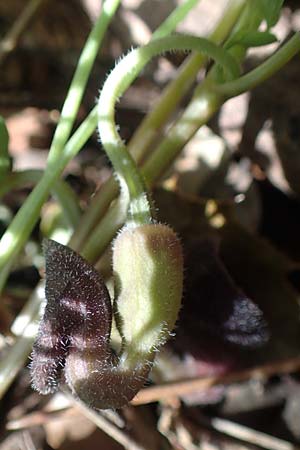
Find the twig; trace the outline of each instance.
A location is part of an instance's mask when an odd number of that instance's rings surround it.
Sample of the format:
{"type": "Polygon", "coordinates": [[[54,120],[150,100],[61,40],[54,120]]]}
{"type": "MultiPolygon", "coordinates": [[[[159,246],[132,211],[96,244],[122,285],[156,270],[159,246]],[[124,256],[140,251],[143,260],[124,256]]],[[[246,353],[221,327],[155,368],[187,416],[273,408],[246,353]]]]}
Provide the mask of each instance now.
{"type": "Polygon", "coordinates": [[[20,14],[16,19],[14,23],[0,44],[0,64],[3,62],[8,53],[14,50],[21,35],[29,23],[31,19],[36,12],[38,8],[41,4],[43,0],[30,0],[26,5],[23,10],[20,14]]]}
{"type": "Polygon", "coordinates": [[[182,428],[188,436],[191,435],[194,439],[199,440],[203,445],[203,440],[207,440],[213,442],[218,442],[218,447],[224,447],[232,449],[239,449],[243,448],[252,449],[259,447],[269,450],[299,450],[299,447],[290,442],[253,429],[226,419],[213,417],[209,418],[205,416],[196,408],[190,408],[187,415],[182,411],[175,420],[177,424],[176,429],[178,435],[178,428],[182,428]],[[247,446],[241,446],[242,442],[247,444],[247,446]]]}
{"type": "Polygon", "coordinates": [[[236,439],[241,440],[250,444],[257,445],[268,450],[299,450],[299,447],[296,446],[289,442],[267,434],[233,422],[228,420],[217,418],[212,418],[209,422],[210,426],[217,431],[223,433],[236,439]]]}
{"type": "Polygon", "coordinates": [[[266,378],[276,374],[281,374],[293,372],[300,370],[300,356],[282,361],[274,362],[264,365],[219,376],[202,378],[194,378],[176,382],[169,382],[164,384],[142,389],[135,398],[131,402],[132,405],[140,405],[167,399],[173,397],[179,397],[198,391],[205,390],[216,385],[228,384],[247,380],[251,378],[266,378]]]}
{"type": "Polygon", "coordinates": [[[121,420],[117,421],[108,410],[98,413],[88,407],[78,400],[74,399],[68,391],[64,390],[64,394],[68,397],[72,406],[67,406],[67,408],[52,410],[43,410],[29,414],[19,419],[10,421],[6,425],[6,429],[11,431],[14,430],[18,430],[38,425],[43,425],[52,420],[56,420],[62,417],[71,417],[78,414],[78,413],[83,414],[99,428],[116,441],[129,450],[145,450],[145,447],[139,444],[128,435],[126,431],[124,431],[117,426],[117,423],[124,425],[121,420]]]}
{"type": "Polygon", "coordinates": [[[65,391],[64,392],[70,399],[77,408],[89,419],[99,428],[117,442],[123,446],[128,450],[146,450],[146,448],[142,445],[137,442],[132,438],[129,435],[126,430],[122,430],[110,421],[103,415],[91,409],[79,400],[75,398],[65,391]]]}

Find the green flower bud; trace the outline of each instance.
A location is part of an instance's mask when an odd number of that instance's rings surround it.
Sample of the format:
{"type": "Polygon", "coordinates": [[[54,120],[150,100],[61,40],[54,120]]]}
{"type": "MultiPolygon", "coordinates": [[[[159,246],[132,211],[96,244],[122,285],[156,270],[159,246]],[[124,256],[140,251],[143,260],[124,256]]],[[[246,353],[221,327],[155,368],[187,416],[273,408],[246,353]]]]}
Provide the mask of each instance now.
{"type": "Polygon", "coordinates": [[[152,360],[154,351],[163,344],[169,336],[175,325],[181,304],[183,275],[183,261],[181,245],[179,239],[170,227],[160,224],[150,224],[132,228],[125,228],[115,240],[113,251],[113,264],[116,292],[116,317],[124,345],[124,350],[121,358],[126,369],[135,366],[137,362],[152,360]]]}

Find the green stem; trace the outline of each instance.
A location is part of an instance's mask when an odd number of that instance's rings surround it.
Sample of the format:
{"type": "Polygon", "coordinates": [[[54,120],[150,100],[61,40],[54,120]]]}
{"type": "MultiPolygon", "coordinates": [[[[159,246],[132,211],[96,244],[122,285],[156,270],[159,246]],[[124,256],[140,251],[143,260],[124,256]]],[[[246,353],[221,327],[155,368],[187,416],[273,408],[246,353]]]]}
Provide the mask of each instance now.
{"type": "MultiPolygon", "coordinates": [[[[52,194],[57,200],[60,203],[68,221],[70,226],[74,229],[78,226],[81,214],[81,210],[75,194],[69,185],[63,180],[59,180],[52,186],[51,190],[52,194]]],[[[43,170],[34,169],[10,173],[4,178],[0,188],[0,198],[12,189],[20,188],[27,184],[34,185],[40,181],[43,175],[43,170]]]]}
{"type": "Polygon", "coordinates": [[[276,52],[257,68],[233,81],[231,81],[217,87],[218,92],[225,97],[233,97],[252,89],[270,77],[280,69],[300,51],[300,33],[296,33],[293,37],[276,52]]]}
{"type": "Polygon", "coordinates": [[[8,149],[9,137],[7,128],[4,120],[0,115],[0,178],[2,183],[2,177],[10,170],[11,164],[8,149]]]}
{"type": "MultiPolygon", "coordinates": [[[[190,103],[182,115],[171,128],[168,134],[142,166],[142,173],[145,177],[150,188],[163,172],[164,172],[180,151],[186,142],[193,136],[200,126],[208,121],[225,100],[224,96],[219,93],[215,85],[212,81],[214,77],[214,72],[213,70],[203,84],[197,87],[190,103]]],[[[241,21],[236,28],[245,26],[248,26],[249,30],[258,28],[261,18],[252,16],[250,21],[248,15],[244,14],[241,19],[241,21]]],[[[100,236],[104,239],[105,235],[100,233],[105,231],[100,222],[88,239],[87,242],[95,240],[93,236],[100,236]]],[[[235,47],[232,51],[238,60],[242,60],[245,54],[245,49],[241,47],[235,47]]],[[[112,226],[117,232],[117,224],[112,224],[112,226]]],[[[114,210],[114,204],[110,208],[114,210]]],[[[125,216],[123,216],[123,221],[125,220],[125,216]]]]}
{"type": "MultiPolygon", "coordinates": [[[[219,109],[226,99],[225,95],[221,91],[223,84],[216,83],[216,67],[214,66],[209,73],[202,85],[196,87],[192,99],[182,114],[169,129],[167,135],[152,152],[150,156],[143,167],[143,173],[146,179],[149,183],[153,183],[162,175],[179,153],[185,144],[191,139],[198,129],[210,119],[215,112],[219,109]]],[[[257,12],[251,8],[251,3],[247,3],[247,8],[244,9],[242,14],[233,31],[233,34],[243,28],[249,32],[257,30],[262,18],[257,12]]],[[[234,56],[235,60],[240,62],[244,59],[246,52],[246,48],[241,45],[229,49],[229,53],[234,56]]],[[[228,81],[226,84],[232,83],[228,81]]]]}
{"type": "Polygon", "coordinates": [[[119,5],[120,0],[105,0],[103,4],[101,13],[90,34],[82,51],[64,104],[62,110],[61,115],[51,146],[49,153],[48,160],[48,165],[55,165],[63,152],[64,147],[69,137],[76,118],[77,114],[91,69],[96,58],[102,41],[107,28],[119,5]]]}
{"type": "Polygon", "coordinates": [[[1,40],[0,45],[0,65],[3,65],[5,58],[8,54],[14,50],[22,34],[30,22],[33,16],[35,15],[43,0],[31,0],[25,3],[23,11],[19,12],[16,19],[14,23],[9,30],[6,36],[1,40]]]}
{"type": "MultiPolygon", "coordinates": [[[[147,150],[151,145],[155,139],[159,130],[164,126],[180,101],[191,87],[200,69],[207,60],[205,55],[197,52],[190,55],[183,64],[174,80],[166,88],[160,97],[158,103],[154,107],[147,115],[135,132],[128,145],[128,149],[138,162],[145,157],[147,150]]],[[[244,8],[247,0],[233,0],[228,5],[215,29],[207,39],[219,45],[224,40],[231,30],[244,8]]]]}
{"type": "MultiPolygon", "coordinates": [[[[103,217],[103,221],[112,202],[119,194],[119,187],[114,178],[110,178],[107,182],[102,185],[100,189],[92,198],[88,208],[82,216],[78,226],[71,238],[68,245],[79,253],[84,254],[86,259],[94,259],[89,257],[90,248],[91,249],[95,248],[96,240],[90,240],[93,233],[92,232],[96,225],[103,217]],[[88,242],[92,241],[91,246],[88,242]]],[[[107,239],[109,235],[105,235],[99,239],[103,240],[108,246],[107,239]]]]}
{"type": "MultiPolygon", "coordinates": [[[[16,341],[10,349],[10,350],[6,357],[4,357],[0,363],[0,398],[2,398],[4,394],[7,390],[13,381],[18,372],[23,368],[33,344],[35,335],[32,337],[28,337],[22,336],[18,337],[16,341]]],[[[31,326],[32,329],[32,323],[31,326]]]]}
{"type": "Polygon", "coordinates": [[[200,0],[186,0],[174,10],[160,26],[156,29],[152,35],[151,40],[161,38],[166,36],[175,30],[176,26],[182,21],[193,7],[198,3],[200,3],[200,0]]]}
{"type": "MultiPolygon", "coordinates": [[[[181,99],[182,99],[191,86],[199,70],[206,60],[205,55],[195,52],[184,62],[176,77],[166,88],[160,97],[158,102],[141,123],[128,144],[127,148],[134,157],[137,162],[141,162],[150,146],[156,138],[159,129],[163,127],[181,99]]],[[[72,237],[70,243],[71,247],[80,251],[89,239],[91,231],[104,215],[110,204],[119,192],[117,184],[114,178],[110,178],[101,188],[91,200],[90,206],[82,217],[80,225],[72,237]]],[[[228,5],[215,29],[212,33],[209,38],[212,42],[221,43],[229,33],[244,9],[247,2],[246,0],[231,0],[228,5]]]]}
{"type": "Polygon", "coordinates": [[[64,214],[65,215],[69,225],[71,226],[73,230],[78,226],[82,212],[80,207],[78,203],[77,197],[76,195],[68,183],[62,180],[57,180],[54,186],[52,186],[51,191],[53,196],[61,206],[64,214]]]}
{"type": "Polygon", "coordinates": [[[67,163],[80,149],[94,130],[96,125],[96,108],[92,111],[87,119],[74,134],[65,147],[65,145],[71,131],[78,109],[80,100],[83,93],[83,86],[86,82],[93,63],[97,55],[104,34],[121,0],[106,0],[103,5],[102,12],[93,29],[88,38],[74,76],[53,141],[49,154],[47,167],[43,177],[29,196],[16,215],[0,241],[0,292],[4,285],[14,258],[22,248],[38,219],[40,210],[49,193],[52,186],[57,180],[67,163]]]}
{"type": "Polygon", "coordinates": [[[14,331],[17,337],[14,343],[5,357],[0,362],[0,400],[13,381],[18,372],[24,365],[32,348],[33,343],[37,332],[37,324],[40,317],[42,300],[44,299],[44,289],[42,288],[40,283],[32,295],[28,302],[28,305],[26,309],[26,315],[24,310],[20,313],[14,323],[14,331]]]}
{"type": "Polygon", "coordinates": [[[97,123],[97,108],[95,107],[85,121],[80,126],[70,139],[65,148],[63,156],[56,166],[51,169],[47,168],[42,178],[28,197],[23,205],[15,216],[10,225],[0,240],[0,292],[3,288],[11,266],[15,257],[22,248],[36,223],[41,207],[46,200],[51,189],[61,174],[65,166],[78,152],[94,131],[97,123]]]}
{"type": "Polygon", "coordinates": [[[98,105],[99,120],[98,125],[100,136],[103,146],[113,166],[121,185],[122,190],[128,189],[130,201],[130,212],[134,222],[137,224],[149,223],[151,220],[151,215],[150,206],[146,194],[146,188],[144,182],[137,169],[136,164],[119,135],[114,119],[115,104],[118,99],[135,79],[143,67],[155,56],[164,52],[172,50],[194,50],[199,51],[207,55],[224,68],[229,79],[233,79],[239,75],[239,68],[234,58],[225,51],[206,39],[192,36],[180,35],[176,35],[154,40],[144,47],[138,48],[132,51],[121,60],[108,77],[101,92],[98,105]]]}
{"type": "MultiPolygon", "coordinates": [[[[190,134],[193,133],[212,116],[221,104],[221,97],[216,94],[213,89],[214,85],[210,86],[209,80],[201,85],[197,91],[197,99],[188,113],[185,121],[181,122],[177,129],[177,133],[167,138],[163,142],[156,150],[153,156],[148,159],[142,166],[141,171],[147,181],[147,185],[151,188],[159,176],[173,160],[184,144],[186,140],[190,139],[190,134]],[[189,133],[188,138],[184,134],[187,129],[189,133]]],[[[103,252],[112,238],[118,230],[124,223],[126,219],[126,213],[121,206],[122,203],[119,197],[110,207],[100,223],[94,229],[86,239],[85,243],[81,251],[85,258],[94,263],[99,257],[100,252],[99,241],[101,241],[101,248],[103,252]],[[95,251],[96,246],[98,251],[95,251]]]]}
{"type": "Polygon", "coordinates": [[[95,229],[89,238],[86,242],[81,252],[81,255],[90,262],[94,264],[100,257],[100,256],[104,251],[115,236],[117,231],[121,228],[127,219],[128,203],[124,201],[123,197],[121,195],[113,204],[109,209],[101,222],[100,226],[95,228],[95,229]]]}
{"type": "Polygon", "coordinates": [[[218,109],[223,102],[223,98],[216,93],[215,83],[211,83],[211,80],[206,79],[202,85],[198,86],[192,100],[178,121],[172,126],[171,131],[164,139],[150,156],[143,166],[142,172],[147,182],[151,185],[162,175],[172,162],[182,148],[191,138],[201,126],[207,122],[218,109]]]}

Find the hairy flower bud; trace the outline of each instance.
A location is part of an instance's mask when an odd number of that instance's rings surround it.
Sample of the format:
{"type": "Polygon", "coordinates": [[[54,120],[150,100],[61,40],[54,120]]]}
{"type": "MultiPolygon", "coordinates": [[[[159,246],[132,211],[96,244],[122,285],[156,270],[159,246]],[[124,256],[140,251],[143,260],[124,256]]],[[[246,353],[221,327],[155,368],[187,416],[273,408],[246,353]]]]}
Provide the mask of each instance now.
{"type": "Polygon", "coordinates": [[[165,342],[174,327],[181,304],[183,276],[183,262],[181,245],[179,239],[170,227],[160,224],[150,224],[132,228],[124,229],[115,240],[113,252],[113,266],[116,290],[116,318],[124,343],[126,360],[123,364],[134,364],[136,360],[148,360],[153,352],[165,342]]]}

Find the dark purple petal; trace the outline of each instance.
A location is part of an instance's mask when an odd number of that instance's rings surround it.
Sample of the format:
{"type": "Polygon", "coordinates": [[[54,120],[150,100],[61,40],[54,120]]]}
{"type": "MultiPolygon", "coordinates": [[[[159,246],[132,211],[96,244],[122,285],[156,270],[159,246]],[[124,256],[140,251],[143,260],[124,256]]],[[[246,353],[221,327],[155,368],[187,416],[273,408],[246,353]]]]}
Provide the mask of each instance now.
{"type": "Polygon", "coordinates": [[[44,249],[46,261],[46,285],[45,292],[47,301],[43,318],[40,324],[38,335],[33,348],[31,368],[32,381],[33,387],[41,393],[49,393],[56,390],[62,375],[66,358],[69,352],[76,353],[80,356],[83,351],[87,354],[99,359],[105,359],[108,352],[112,317],[112,309],[108,291],[99,273],[79,255],[69,248],[51,240],[45,240],[44,249]]]}

